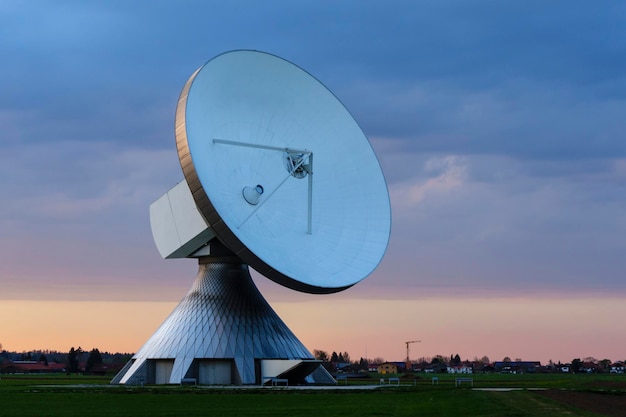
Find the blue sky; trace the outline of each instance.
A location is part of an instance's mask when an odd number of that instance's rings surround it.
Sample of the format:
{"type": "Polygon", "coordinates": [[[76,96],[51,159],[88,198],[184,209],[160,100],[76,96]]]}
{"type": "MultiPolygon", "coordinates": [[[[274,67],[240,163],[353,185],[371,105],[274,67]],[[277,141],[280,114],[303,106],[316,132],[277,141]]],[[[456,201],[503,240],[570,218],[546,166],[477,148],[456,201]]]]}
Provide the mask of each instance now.
{"type": "MultiPolygon", "coordinates": [[[[626,116],[626,6],[623,2],[545,1],[504,2],[496,1],[372,1],[345,2],[317,1],[214,2],[116,1],[4,1],[0,7],[0,196],[0,285],[3,299],[177,300],[189,286],[197,265],[187,260],[162,261],[152,243],[147,206],[182,178],[174,145],[173,122],[178,93],[194,69],[225,50],[244,48],[271,52],[300,65],[327,85],[346,105],[370,139],[380,159],[390,189],[394,223],[389,250],[378,271],[341,297],[415,298],[428,294],[451,297],[466,294],[624,294],[626,290],[626,116]]],[[[264,290],[278,298],[291,298],[290,292],[257,278],[264,290]]]]}

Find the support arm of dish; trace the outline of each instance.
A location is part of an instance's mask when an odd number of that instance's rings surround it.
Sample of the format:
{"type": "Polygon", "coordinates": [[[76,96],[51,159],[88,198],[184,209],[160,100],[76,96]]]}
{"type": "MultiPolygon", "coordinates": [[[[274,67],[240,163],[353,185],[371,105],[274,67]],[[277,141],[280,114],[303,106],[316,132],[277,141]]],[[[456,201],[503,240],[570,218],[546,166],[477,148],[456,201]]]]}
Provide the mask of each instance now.
{"type": "Polygon", "coordinates": [[[280,147],[264,145],[245,142],[226,140],[214,138],[213,143],[219,144],[223,144],[237,146],[247,147],[260,149],[278,151],[292,153],[299,153],[311,155],[312,151],[307,150],[303,150],[285,147],[280,147]]]}
{"type": "Polygon", "coordinates": [[[312,195],[313,182],[312,178],[313,170],[313,152],[308,150],[303,150],[284,147],[280,147],[236,141],[226,140],[214,138],[212,143],[254,148],[266,150],[285,152],[292,154],[299,154],[306,155],[307,159],[303,158],[288,171],[288,175],[276,186],[272,192],[257,205],[254,209],[242,222],[238,227],[238,229],[242,227],[289,178],[300,166],[304,166],[308,174],[308,192],[307,215],[307,234],[312,234],[312,195]],[[308,163],[304,164],[305,160],[308,163]]]}

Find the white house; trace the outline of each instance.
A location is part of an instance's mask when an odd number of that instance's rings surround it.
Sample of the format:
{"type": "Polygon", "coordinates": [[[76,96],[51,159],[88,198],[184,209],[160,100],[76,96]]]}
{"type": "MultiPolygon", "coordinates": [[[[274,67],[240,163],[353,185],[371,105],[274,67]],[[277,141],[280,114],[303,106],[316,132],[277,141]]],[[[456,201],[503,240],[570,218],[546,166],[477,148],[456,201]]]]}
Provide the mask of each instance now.
{"type": "Polygon", "coordinates": [[[461,365],[453,366],[449,365],[447,368],[447,373],[452,374],[450,373],[457,374],[472,374],[474,369],[470,366],[466,365],[461,365]]]}
{"type": "Polygon", "coordinates": [[[611,365],[610,373],[623,374],[624,374],[625,368],[625,367],[624,363],[621,362],[617,362],[611,365]]]}

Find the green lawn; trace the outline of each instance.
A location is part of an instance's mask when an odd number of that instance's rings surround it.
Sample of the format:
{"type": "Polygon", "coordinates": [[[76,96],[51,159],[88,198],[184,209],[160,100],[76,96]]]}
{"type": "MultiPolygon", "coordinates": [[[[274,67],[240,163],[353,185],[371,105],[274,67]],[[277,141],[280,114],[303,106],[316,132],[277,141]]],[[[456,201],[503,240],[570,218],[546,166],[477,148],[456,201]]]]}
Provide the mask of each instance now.
{"type": "MultiPolygon", "coordinates": [[[[389,386],[372,391],[306,391],[279,389],[212,389],[171,386],[131,387],[108,386],[108,379],[66,375],[46,377],[26,376],[2,376],[0,383],[0,416],[40,417],[51,416],[224,416],[476,416],[589,416],[621,414],[596,414],[548,398],[531,389],[506,392],[478,391],[465,386],[458,388],[454,387],[454,375],[439,375],[439,385],[432,386],[430,377],[416,380],[405,378],[401,387],[389,386]]],[[[625,376],[593,375],[474,375],[474,387],[507,387],[564,389],[588,392],[607,392],[603,386],[621,386],[626,380],[625,376]]],[[[626,391],[623,387],[610,390],[613,397],[626,401],[626,391]]]]}

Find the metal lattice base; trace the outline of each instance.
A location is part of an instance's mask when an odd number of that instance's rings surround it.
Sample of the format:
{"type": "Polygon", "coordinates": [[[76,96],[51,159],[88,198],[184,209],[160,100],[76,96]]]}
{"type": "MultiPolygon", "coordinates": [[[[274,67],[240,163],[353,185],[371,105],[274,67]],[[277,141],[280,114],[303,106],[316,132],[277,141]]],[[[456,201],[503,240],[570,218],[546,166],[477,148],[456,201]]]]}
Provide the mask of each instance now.
{"type": "Polygon", "coordinates": [[[161,326],[110,383],[117,384],[149,384],[194,382],[202,384],[262,384],[274,379],[287,380],[291,383],[334,383],[333,378],[310,353],[278,316],[262,296],[252,280],[247,266],[237,259],[219,258],[203,258],[200,262],[198,275],[191,289],[161,326]]]}

